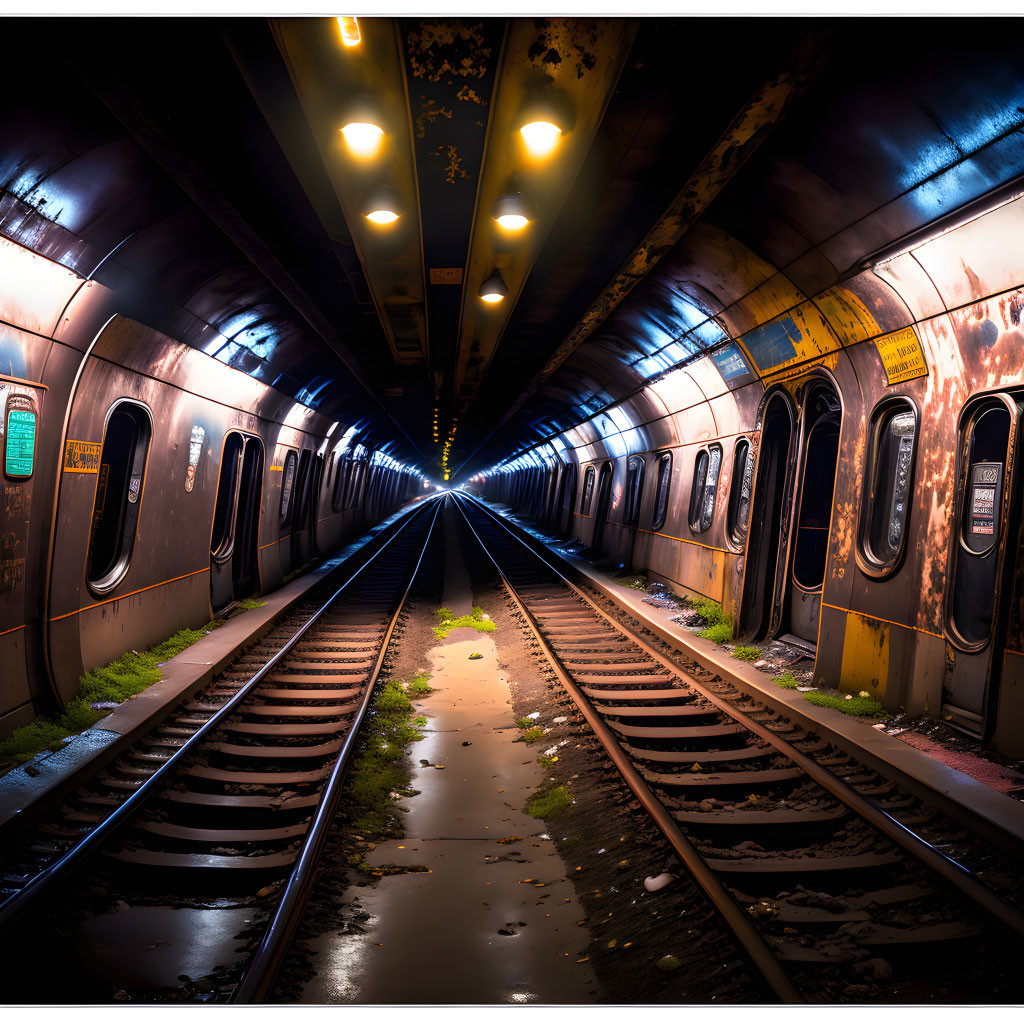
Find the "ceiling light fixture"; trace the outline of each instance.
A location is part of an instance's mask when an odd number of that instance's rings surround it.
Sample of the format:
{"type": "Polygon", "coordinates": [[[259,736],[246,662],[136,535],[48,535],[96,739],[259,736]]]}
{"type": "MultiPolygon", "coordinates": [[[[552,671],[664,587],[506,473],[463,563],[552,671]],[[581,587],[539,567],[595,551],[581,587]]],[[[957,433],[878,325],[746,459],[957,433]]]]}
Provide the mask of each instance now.
{"type": "Polygon", "coordinates": [[[548,121],[530,121],[519,129],[528,150],[534,157],[544,157],[550,154],[558,144],[563,130],[557,125],[548,121]]]}
{"type": "Polygon", "coordinates": [[[364,216],[374,224],[385,226],[392,224],[399,219],[398,205],[391,191],[386,188],[379,188],[370,198],[364,208],[364,216]]]}
{"type": "Polygon", "coordinates": [[[370,121],[353,120],[340,129],[350,153],[361,158],[370,158],[376,155],[380,148],[383,139],[384,131],[380,126],[370,121]]]}
{"type": "Polygon", "coordinates": [[[481,299],[485,302],[492,304],[500,302],[507,296],[508,292],[507,288],[500,274],[496,272],[481,287],[479,294],[481,299]]]}
{"type": "Polygon", "coordinates": [[[518,232],[527,226],[531,219],[529,208],[521,193],[516,193],[500,197],[496,202],[493,209],[492,216],[503,229],[513,232],[518,232]]]}
{"type": "Polygon", "coordinates": [[[357,17],[353,16],[337,16],[337,20],[342,42],[347,47],[353,47],[358,45],[361,41],[361,36],[357,17]]]}

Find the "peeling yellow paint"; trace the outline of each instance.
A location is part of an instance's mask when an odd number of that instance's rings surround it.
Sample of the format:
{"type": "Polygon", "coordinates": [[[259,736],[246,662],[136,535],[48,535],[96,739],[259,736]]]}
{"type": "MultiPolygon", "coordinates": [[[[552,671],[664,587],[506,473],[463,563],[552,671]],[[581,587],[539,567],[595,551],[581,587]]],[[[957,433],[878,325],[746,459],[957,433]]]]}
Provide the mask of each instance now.
{"type": "Polygon", "coordinates": [[[880,701],[885,694],[889,672],[889,624],[875,619],[865,618],[854,612],[847,613],[839,689],[844,692],[858,693],[863,690],[880,701]]]}

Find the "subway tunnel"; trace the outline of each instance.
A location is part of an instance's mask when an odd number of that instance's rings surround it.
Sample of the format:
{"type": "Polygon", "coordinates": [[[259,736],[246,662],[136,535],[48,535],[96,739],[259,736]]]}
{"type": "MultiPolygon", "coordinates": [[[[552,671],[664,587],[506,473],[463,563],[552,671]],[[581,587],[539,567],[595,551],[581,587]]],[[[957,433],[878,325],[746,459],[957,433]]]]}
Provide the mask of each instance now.
{"type": "MultiPolygon", "coordinates": [[[[1024,790],[1024,482],[1016,462],[1024,401],[1024,72],[1019,21],[987,18],[347,17],[8,18],[0,112],[0,394],[4,462],[0,573],[0,798],[7,823],[61,799],[183,700],[193,700],[192,727],[204,732],[222,705],[194,697],[208,677],[156,695],[192,656],[159,646],[184,630],[232,638],[237,652],[282,628],[274,622],[365,552],[386,561],[433,515],[418,569],[431,577],[440,630],[488,630],[504,614],[553,648],[546,668],[492,668],[565,683],[574,705],[551,722],[602,720],[638,807],[653,779],[674,795],[653,798],[698,849],[694,780],[666,782],[664,763],[728,762],[729,740],[699,761],[655,731],[677,682],[658,683],[670,650],[815,737],[826,760],[840,748],[961,826],[1017,857],[1024,790]],[[94,673],[148,650],[159,686],[110,697],[94,673]],[[645,652],[586,674],[612,617],[640,631],[645,652]],[[595,603],[584,619],[553,600],[547,613],[529,602],[552,568],[595,603]],[[499,558],[499,529],[542,560],[533,572],[499,558]],[[479,607],[483,572],[511,604],[479,607]]],[[[749,962],[776,964],[740,1001],[803,997],[822,1002],[921,1001],[926,972],[900,966],[876,929],[855,953],[789,939],[780,924],[749,962]],[[843,981],[805,981],[821,961],[843,981]]],[[[564,955],[597,978],[517,999],[507,985],[449,1001],[643,1001],[601,935],[602,954],[564,955]]],[[[390,625],[360,698],[341,674],[331,700],[367,702],[418,627],[390,625]]],[[[1000,963],[935,1001],[1020,1001],[1011,972],[1000,963]]],[[[1021,939],[1016,893],[994,887],[981,917],[1021,939]]],[[[778,885],[760,901],[719,897],[748,923],[779,916],[778,885]]],[[[943,910],[942,956],[988,933],[943,910]]],[[[651,967],[666,1002],[714,1001],[711,988],[663,989],[680,963],[651,967]]],[[[42,885],[20,861],[2,884],[16,911],[42,885]]],[[[207,969],[189,997],[238,998],[242,983],[207,969]]],[[[645,878],[682,877],[690,865],[675,845],[645,878]]],[[[67,827],[38,874],[79,856],[67,827]]],[[[882,797],[859,795],[901,835],[912,829],[882,797]]],[[[377,1001],[368,990],[316,990],[316,1001],[377,1001]]],[[[134,990],[121,982],[67,997],[102,1002],[134,990]]],[[[933,821],[929,857],[950,860],[948,833],[933,821]]],[[[201,666],[227,673],[226,648],[201,666]]]]}

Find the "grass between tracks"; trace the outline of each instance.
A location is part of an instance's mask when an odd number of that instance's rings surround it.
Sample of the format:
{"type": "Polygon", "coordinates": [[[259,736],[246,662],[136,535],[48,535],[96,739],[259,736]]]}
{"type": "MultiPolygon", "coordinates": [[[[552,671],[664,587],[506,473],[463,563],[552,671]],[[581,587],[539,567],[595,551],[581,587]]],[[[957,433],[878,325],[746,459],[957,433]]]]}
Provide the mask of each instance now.
{"type": "Polygon", "coordinates": [[[468,627],[475,629],[481,632],[491,632],[496,628],[495,623],[489,617],[485,618],[482,608],[474,605],[469,615],[455,616],[451,609],[444,605],[434,611],[439,621],[439,626],[432,627],[437,640],[445,640],[452,629],[468,627]]]}
{"type": "Polygon", "coordinates": [[[114,708],[93,705],[116,705],[139,694],[160,680],[162,675],[160,666],[223,624],[222,620],[213,620],[198,629],[181,629],[167,640],[145,652],[129,651],[107,665],[81,675],[78,691],[62,715],[54,718],[41,716],[30,723],[16,729],[0,745],[0,767],[26,762],[45,749],[58,750],[63,746],[67,738],[92,726],[114,708]]]}
{"type": "MultiPolygon", "coordinates": [[[[388,680],[374,698],[357,754],[348,770],[346,794],[353,820],[353,829],[366,840],[375,841],[402,835],[401,824],[395,809],[393,793],[407,795],[411,772],[406,756],[406,746],[424,737],[410,723],[415,711],[402,680],[388,680]]],[[[426,681],[430,676],[420,675],[413,682],[426,681]]]]}

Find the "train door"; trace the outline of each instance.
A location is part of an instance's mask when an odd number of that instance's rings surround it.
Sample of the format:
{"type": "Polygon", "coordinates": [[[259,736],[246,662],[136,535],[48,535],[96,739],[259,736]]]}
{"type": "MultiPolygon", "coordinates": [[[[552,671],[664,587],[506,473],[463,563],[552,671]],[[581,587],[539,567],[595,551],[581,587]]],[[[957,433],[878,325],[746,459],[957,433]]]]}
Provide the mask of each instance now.
{"type": "Polygon", "coordinates": [[[985,741],[995,725],[993,712],[1006,641],[1006,632],[1015,562],[1021,485],[1016,455],[1024,393],[998,393],[977,398],[965,406],[959,421],[956,481],[956,502],[950,548],[945,609],[946,652],[943,685],[943,716],[960,730],[985,741]]]}
{"type": "Polygon", "coordinates": [[[571,535],[575,508],[578,473],[576,462],[570,462],[563,473],[560,496],[556,510],[556,531],[563,536],[571,535]]]}
{"type": "Polygon", "coordinates": [[[263,462],[263,448],[258,438],[231,430],[224,440],[211,540],[211,604],[215,614],[258,590],[257,536],[262,486],[263,462]]]}
{"type": "Polygon", "coordinates": [[[309,544],[311,556],[318,556],[320,552],[318,542],[317,531],[319,516],[319,510],[325,463],[325,455],[318,454],[313,457],[308,514],[309,544]]]}
{"type": "Polygon", "coordinates": [[[745,559],[738,634],[745,638],[760,640],[771,634],[781,615],[777,595],[781,592],[780,580],[787,564],[784,553],[789,526],[788,501],[792,439],[795,425],[792,406],[787,395],[779,389],[769,395],[760,415],[760,439],[756,464],[753,505],[745,559]]]}
{"type": "Polygon", "coordinates": [[[803,406],[801,438],[801,477],[796,510],[792,560],[789,573],[788,606],[789,629],[793,635],[816,646],[826,566],[841,426],[841,405],[837,391],[828,381],[814,382],[808,389],[803,406]]]}
{"type": "Polygon", "coordinates": [[[638,528],[640,508],[643,491],[646,465],[644,459],[639,456],[632,456],[628,458],[625,494],[625,520],[629,531],[628,550],[623,553],[627,564],[632,568],[633,549],[638,528]]]}
{"type": "Polygon", "coordinates": [[[594,516],[594,527],[590,546],[593,551],[598,552],[601,548],[610,505],[612,479],[614,467],[614,462],[606,461],[601,468],[598,484],[597,504],[594,516]]]}

